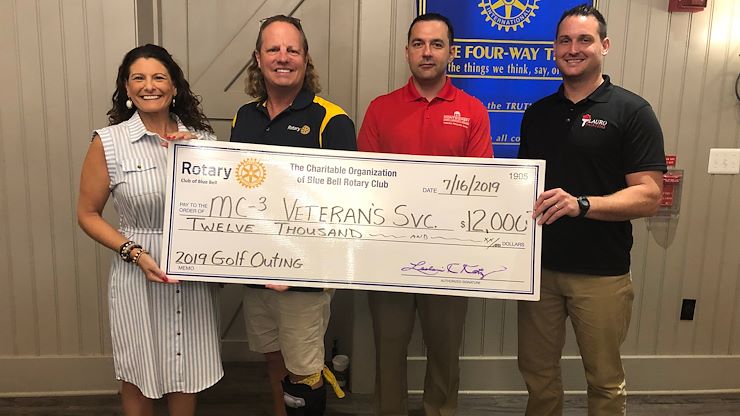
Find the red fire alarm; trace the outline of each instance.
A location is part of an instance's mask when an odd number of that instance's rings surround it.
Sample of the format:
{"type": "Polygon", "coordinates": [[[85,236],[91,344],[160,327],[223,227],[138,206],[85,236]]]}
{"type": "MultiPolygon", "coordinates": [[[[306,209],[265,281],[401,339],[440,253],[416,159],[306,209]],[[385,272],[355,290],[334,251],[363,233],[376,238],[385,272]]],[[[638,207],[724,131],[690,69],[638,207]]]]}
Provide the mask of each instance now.
{"type": "Polygon", "coordinates": [[[706,8],[707,4],[707,0],[669,0],[669,5],[668,12],[697,12],[702,11],[706,8]]]}

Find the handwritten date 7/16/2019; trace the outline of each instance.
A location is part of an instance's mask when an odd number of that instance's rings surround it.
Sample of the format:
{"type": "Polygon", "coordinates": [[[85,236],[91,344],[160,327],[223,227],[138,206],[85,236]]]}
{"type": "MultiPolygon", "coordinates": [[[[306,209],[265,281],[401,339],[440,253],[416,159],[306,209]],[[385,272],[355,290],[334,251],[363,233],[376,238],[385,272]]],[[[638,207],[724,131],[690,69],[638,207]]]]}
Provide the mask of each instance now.
{"type": "Polygon", "coordinates": [[[427,276],[433,276],[446,277],[453,276],[459,278],[473,278],[481,280],[485,279],[490,275],[497,273],[506,271],[508,267],[502,266],[495,266],[487,268],[477,265],[472,265],[461,262],[451,262],[441,266],[436,266],[423,260],[418,261],[411,261],[408,265],[401,267],[400,271],[407,274],[427,276]]]}
{"type": "Polygon", "coordinates": [[[443,179],[442,194],[469,196],[496,196],[500,189],[500,182],[494,181],[481,180],[474,174],[468,179],[461,177],[456,173],[452,179],[443,179]]]}

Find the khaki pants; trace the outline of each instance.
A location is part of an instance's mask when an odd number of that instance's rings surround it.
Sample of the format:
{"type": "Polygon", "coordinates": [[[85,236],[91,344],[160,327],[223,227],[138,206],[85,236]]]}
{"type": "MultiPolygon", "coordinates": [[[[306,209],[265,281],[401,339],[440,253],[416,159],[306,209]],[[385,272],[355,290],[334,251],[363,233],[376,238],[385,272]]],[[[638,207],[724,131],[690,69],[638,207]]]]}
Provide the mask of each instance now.
{"type": "Polygon", "coordinates": [[[462,333],[467,307],[467,298],[459,297],[385,292],[369,292],[368,296],[373,325],[376,355],[375,402],[375,414],[386,416],[407,416],[407,351],[417,311],[419,316],[424,340],[427,350],[427,362],[423,400],[424,408],[426,416],[449,416],[456,413],[459,382],[459,352],[462,339],[462,333]]]}
{"type": "Polygon", "coordinates": [[[543,269],[541,279],[541,300],[537,302],[518,301],[518,363],[529,392],[526,416],[540,416],[563,415],[563,392],[560,361],[565,341],[565,322],[567,317],[571,318],[586,375],[588,400],[588,415],[593,416],[626,414],[626,400],[625,377],[619,350],[627,334],[631,315],[632,302],[634,297],[630,274],[618,276],[598,276],[562,273],[543,269]]]}

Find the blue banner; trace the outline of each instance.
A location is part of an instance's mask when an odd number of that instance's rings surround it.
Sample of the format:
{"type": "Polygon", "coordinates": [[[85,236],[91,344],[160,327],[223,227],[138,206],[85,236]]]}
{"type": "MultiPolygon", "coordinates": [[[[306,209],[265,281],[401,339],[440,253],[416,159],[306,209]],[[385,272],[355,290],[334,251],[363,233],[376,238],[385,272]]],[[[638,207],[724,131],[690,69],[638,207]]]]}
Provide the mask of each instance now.
{"type": "Polygon", "coordinates": [[[557,23],[564,11],[581,4],[594,2],[578,0],[417,0],[417,13],[437,12],[449,18],[454,26],[453,62],[448,65],[448,74],[456,86],[481,100],[488,110],[491,124],[491,132],[495,156],[514,158],[517,154],[521,119],[526,108],[539,99],[556,91],[562,80],[555,64],[553,45],[557,23]]]}

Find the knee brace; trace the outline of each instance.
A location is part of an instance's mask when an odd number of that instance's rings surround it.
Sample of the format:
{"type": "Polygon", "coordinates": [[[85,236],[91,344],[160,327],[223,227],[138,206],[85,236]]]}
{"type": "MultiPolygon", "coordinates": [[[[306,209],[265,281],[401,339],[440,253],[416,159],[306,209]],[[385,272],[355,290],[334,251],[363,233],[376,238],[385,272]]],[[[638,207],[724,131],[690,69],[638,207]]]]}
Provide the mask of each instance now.
{"type": "Polygon", "coordinates": [[[323,416],[326,408],[326,388],[324,384],[317,389],[313,389],[308,385],[300,383],[295,384],[290,381],[287,375],[282,382],[287,416],[323,416]]]}

